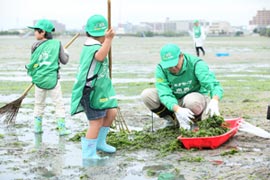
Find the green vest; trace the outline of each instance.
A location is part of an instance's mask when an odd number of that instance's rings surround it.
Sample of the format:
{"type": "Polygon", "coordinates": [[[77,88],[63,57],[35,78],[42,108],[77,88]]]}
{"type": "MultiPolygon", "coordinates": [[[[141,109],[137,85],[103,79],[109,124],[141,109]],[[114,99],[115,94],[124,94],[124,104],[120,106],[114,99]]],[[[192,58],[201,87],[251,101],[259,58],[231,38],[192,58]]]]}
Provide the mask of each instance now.
{"type": "Polygon", "coordinates": [[[86,44],[83,48],[80,59],[80,64],[75,83],[73,87],[71,101],[71,115],[78,113],[83,111],[83,108],[80,102],[83,95],[83,91],[86,84],[94,89],[90,92],[89,100],[90,104],[88,105],[93,109],[101,110],[118,107],[117,102],[115,95],[115,91],[112,85],[109,75],[108,61],[107,57],[103,62],[99,62],[93,59],[96,52],[100,49],[101,45],[92,45],[88,46],[86,44]],[[87,79],[92,77],[97,74],[97,77],[89,82],[87,82],[87,79]]]}
{"type": "Polygon", "coordinates": [[[38,87],[44,89],[52,89],[56,86],[58,79],[59,62],[60,41],[56,40],[46,40],[35,49],[31,56],[31,60],[29,64],[27,65],[26,66],[27,72],[32,78],[32,83],[33,83],[38,87]]]}
{"type": "Polygon", "coordinates": [[[169,85],[173,93],[177,99],[181,99],[182,98],[187,94],[194,92],[207,93],[207,91],[200,92],[201,87],[200,83],[197,78],[195,74],[195,69],[197,62],[201,61],[201,59],[196,59],[188,58],[188,57],[184,55],[185,57],[184,59],[182,68],[180,72],[176,75],[170,73],[168,69],[163,69],[164,73],[166,77],[169,81],[169,85]]]}
{"type": "Polygon", "coordinates": [[[201,27],[199,26],[194,26],[193,29],[194,37],[196,38],[200,38],[201,34],[201,27]]]}
{"type": "Polygon", "coordinates": [[[203,61],[197,57],[188,54],[184,54],[184,58],[182,67],[179,73],[175,75],[170,73],[168,69],[164,69],[159,65],[157,66],[156,71],[156,83],[155,83],[158,93],[160,100],[168,109],[172,111],[175,104],[178,104],[178,100],[182,98],[186,95],[192,92],[198,92],[202,94],[209,95],[212,97],[216,94],[221,99],[223,95],[223,90],[219,83],[216,79],[214,73],[210,71],[208,65],[203,61]]]}

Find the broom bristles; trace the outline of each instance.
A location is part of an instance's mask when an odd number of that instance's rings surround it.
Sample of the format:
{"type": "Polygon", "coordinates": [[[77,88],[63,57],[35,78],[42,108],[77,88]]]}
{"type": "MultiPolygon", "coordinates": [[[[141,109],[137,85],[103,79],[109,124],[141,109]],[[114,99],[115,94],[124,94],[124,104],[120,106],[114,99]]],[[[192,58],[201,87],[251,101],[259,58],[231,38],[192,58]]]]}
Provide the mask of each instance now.
{"type": "Polygon", "coordinates": [[[15,122],[16,117],[18,113],[18,111],[21,105],[22,101],[25,97],[26,96],[25,94],[23,95],[17,99],[11,102],[0,108],[0,118],[4,117],[5,120],[4,121],[5,124],[14,124],[15,122]]]}

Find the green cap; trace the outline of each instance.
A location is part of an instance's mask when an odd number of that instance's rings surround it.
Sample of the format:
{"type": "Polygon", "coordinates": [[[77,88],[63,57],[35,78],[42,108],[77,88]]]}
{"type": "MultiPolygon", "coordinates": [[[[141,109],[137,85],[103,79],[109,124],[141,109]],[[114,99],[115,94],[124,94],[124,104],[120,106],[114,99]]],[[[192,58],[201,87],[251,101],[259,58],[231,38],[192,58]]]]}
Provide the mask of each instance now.
{"type": "Polygon", "coordinates": [[[193,20],[195,21],[192,23],[196,24],[194,23],[199,23],[199,20],[193,20]]]}
{"type": "Polygon", "coordinates": [[[168,44],[164,46],[163,46],[160,52],[161,60],[160,65],[161,63],[162,68],[166,69],[167,68],[173,67],[177,65],[179,60],[179,56],[181,53],[180,49],[177,45],[173,44],[168,44]]]}
{"type": "Polygon", "coordinates": [[[46,19],[42,19],[38,21],[37,21],[35,25],[33,26],[28,26],[28,28],[33,29],[41,29],[47,32],[52,32],[56,29],[55,28],[51,21],[50,21],[46,19]]]}
{"type": "Polygon", "coordinates": [[[89,18],[85,27],[85,31],[91,35],[91,36],[96,37],[105,36],[105,33],[108,27],[108,23],[106,19],[101,15],[94,15],[89,18]]]}

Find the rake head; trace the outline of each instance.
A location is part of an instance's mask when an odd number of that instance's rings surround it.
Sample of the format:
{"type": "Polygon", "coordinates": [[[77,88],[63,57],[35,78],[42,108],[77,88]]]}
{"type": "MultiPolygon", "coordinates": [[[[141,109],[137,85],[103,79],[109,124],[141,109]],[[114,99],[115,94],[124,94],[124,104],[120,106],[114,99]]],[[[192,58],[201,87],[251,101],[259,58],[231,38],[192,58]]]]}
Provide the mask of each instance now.
{"type": "Polygon", "coordinates": [[[1,118],[5,119],[4,122],[4,123],[9,124],[14,124],[15,122],[16,117],[18,113],[18,111],[24,98],[25,98],[27,94],[31,89],[34,85],[32,82],[27,88],[19,98],[11,102],[0,108],[0,118],[3,119],[1,118]]]}
{"type": "Polygon", "coordinates": [[[18,113],[18,111],[25,96],[23,96],[11,102],[0,108],[0,118],[3,119],[4,119],[4,123],[9,125],[10,124],[14,124],[16,119],[16,117],[18,113]]]}
{"type": "Polygon", "coordinates": [[[130,132],[127,125],[121,112],[119,106],[117,109],[117,115],[114,121],[114,124],[113,124],[116,128],[117,129],[121,131],[127,132],[128,133],[130,132]]]}

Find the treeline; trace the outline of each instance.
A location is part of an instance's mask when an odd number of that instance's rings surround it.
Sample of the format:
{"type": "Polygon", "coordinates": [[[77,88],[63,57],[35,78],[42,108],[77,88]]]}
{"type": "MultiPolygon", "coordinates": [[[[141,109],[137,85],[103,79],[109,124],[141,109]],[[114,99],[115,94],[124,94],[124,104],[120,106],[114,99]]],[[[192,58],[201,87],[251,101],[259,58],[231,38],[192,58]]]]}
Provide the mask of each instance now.
{"type": "Polygon", "coordinates": [[[256,33],[260,35],[261,36],[263,36],[270,37],[270,28],[263,27],[261,28],[255,28],[253,31],[253,33],[256,33]]]}
{"type": "Polygon", "coordinates": [[[20,32],[18,31],[0,31],[0,35],[20,35],[20,32]]]}

